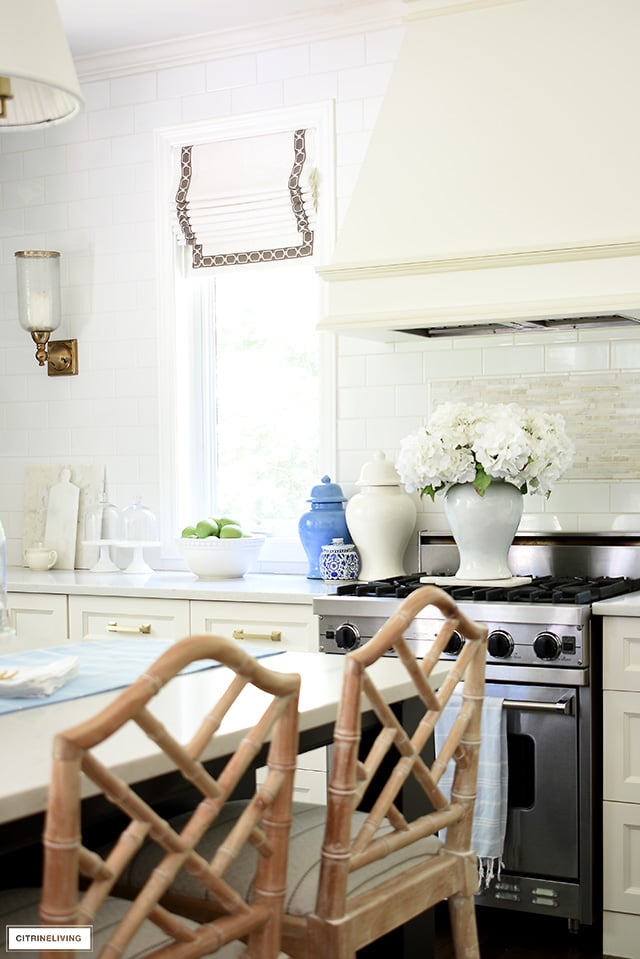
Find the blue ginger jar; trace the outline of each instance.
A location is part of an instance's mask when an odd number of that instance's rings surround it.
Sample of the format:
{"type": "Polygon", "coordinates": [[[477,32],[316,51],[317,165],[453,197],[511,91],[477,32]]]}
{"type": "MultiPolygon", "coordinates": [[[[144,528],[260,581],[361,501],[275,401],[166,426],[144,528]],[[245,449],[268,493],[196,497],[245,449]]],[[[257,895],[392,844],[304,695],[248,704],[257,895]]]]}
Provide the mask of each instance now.
{"type": "Polygon", "coordinates": [[[320,484],[312,488],[310,497],[307,501],[311,508],[301,516],[298,524],[299,536],[309,562],[308,579],[323,579],[320,567],[320,558],[323,546],[331,545],[334,539],[342,539],[346,545],[353,542],[348,530],[344,507],[346,500],[339,485],[331,482],[330,476],[324,475],[320,484]]]}

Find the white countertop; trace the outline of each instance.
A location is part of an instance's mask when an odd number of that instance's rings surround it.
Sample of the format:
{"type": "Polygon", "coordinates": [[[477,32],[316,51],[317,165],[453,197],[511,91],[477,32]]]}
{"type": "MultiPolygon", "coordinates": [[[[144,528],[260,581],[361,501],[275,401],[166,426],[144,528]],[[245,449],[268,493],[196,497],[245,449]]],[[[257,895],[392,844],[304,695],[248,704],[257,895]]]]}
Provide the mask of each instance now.
{"type": "MultiPolygon", "coordinates": [[[[45,810],[50,773],[52,740],[56,732],[69,728],[95,714],[114,700],[123,690],[114,691],[5,714],[0,719],[0,822],[7,822],[45,810]]],[[[334,722],[341,691],[344,657],[310,652],[285,652],[264,660],[263,665],[275,671],[300,673],[301,689],[299,708],[299,727],[301,731],[319,728],[334,722]]],[[[188,740],[200,723],[208,705],[216,702],[229,680],[229,672],[222,667],[181,676],[169,683],[152,701],[149,708],[183,742],[188,740]]],[[[138,782],[172,770],[171,762],[135,724],[129,724],[95,750],[102,763],[129,782],[138,782]]],[[[373,665],[370,671],[386,703],[398,702],[415,694],[415,688],[399,659],[384,658],[373,665]]],[[[243,700],[241,709],[231,710],[221,728],[202,755],[208,759],[227,755],[235,749],[255,719],[247,702],[243,700]]],[[[430,682],[437,688],[447,670],[448,664],[436,664],[430,682]]],[[[95,795],[97,788],[85,779],[83,796],[95,795]]],[[[260,691],[252,688],[250,692],[258,708],[263,708],[260,691]]]]}
{"type": "Polygon", "coordinates": [[[335,586],[328,586],[321,580],[311,580],[302,575],[250,573],[239,579],[203,581],[190,572],[172,571],[155,571],[151,574],[99,573],[84,570],[36,572],[22,567],[10,567],[7,571],[7,585],[9,592],[129,596],[156,598],[226,600],[250,602],[269,602],[311,604],[314,597],[335,592],[335,586]]]}
{"type": "Polygon", "coordinates": [[[593,604],[592,611],[595,615],[606,616],[620,616],[635,617],[640,616],[640,592],[634,592],[622,596],[596,602],[593,604]]]}

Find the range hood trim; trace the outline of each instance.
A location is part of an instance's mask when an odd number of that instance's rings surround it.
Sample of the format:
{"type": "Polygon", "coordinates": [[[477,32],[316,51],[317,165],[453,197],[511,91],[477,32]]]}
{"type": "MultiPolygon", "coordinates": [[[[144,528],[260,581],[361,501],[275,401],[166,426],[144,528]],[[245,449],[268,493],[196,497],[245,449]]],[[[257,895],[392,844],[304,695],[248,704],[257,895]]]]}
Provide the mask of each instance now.
{"type": "Polygon", "coordinates": [[[316,272],[322,279],[336,282],[358,279],[374,279],[398,275],[413,275],[499,268],[595,259],[640,256],[640,238],[627,239],[580,245],[570,244],[555,247],[502,250],[481,253],[477,252],[461,255],[445,255],[432,257],[374,262],[353,262],[337,264],[327,264],[316,267],[316,272]]]}
{"type": "Polygon", "coordinates": [[[589,298],[531,302],[503,302],[445,309],[431,309],[372,313],[369,309],[366,313],[333,314],[318,324],[318,330],[372,338],[396,339],[398,334],[446,336],[478,336],[501,331],[515,334],[565,329],[573,322],[584,327],[595,327],[635,325],[640,324],[640,303],[638,297],[629,294],[604,298],[589,298]],[[430,335],[425,330],[438,330],[430,335]]]}

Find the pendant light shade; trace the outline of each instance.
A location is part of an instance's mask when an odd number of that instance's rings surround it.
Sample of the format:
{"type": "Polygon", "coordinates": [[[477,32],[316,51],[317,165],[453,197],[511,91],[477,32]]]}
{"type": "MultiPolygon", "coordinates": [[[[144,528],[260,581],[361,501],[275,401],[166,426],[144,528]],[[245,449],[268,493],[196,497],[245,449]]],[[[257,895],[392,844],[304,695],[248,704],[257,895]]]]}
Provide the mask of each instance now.
{"type": "Polygon", "coordinates": [[[24,130],[62,122],[76,115],[84,104],[70,51],[62,26],[55,0],[3,0],[0,16],[0,130],[24,130]]]}

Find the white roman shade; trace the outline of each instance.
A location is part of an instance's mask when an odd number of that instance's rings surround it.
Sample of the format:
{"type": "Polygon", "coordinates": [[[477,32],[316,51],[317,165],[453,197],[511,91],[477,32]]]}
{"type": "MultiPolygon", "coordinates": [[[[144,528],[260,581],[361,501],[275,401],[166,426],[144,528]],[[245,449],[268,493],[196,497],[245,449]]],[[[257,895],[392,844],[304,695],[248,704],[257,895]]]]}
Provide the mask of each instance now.
{"type": "Polygon", "coordinates": [[[181,147],[179,181],[175,202],[176,239],[191,246],[192,268],[206,268],[293,259],[312,255],[314,243],[314,217],[317,204],[317,177],[313,158],[315,130],[294,130],[205,142],[181,147]]]}

